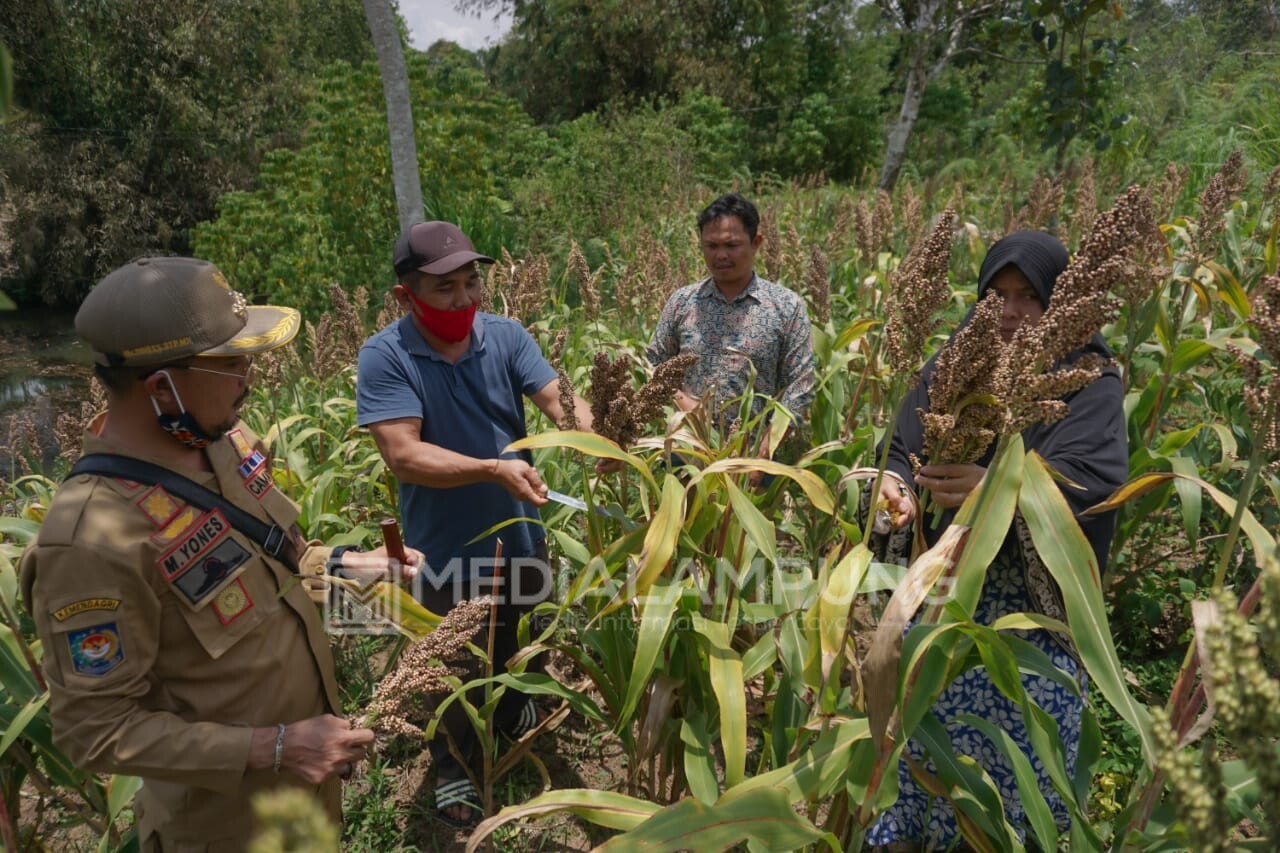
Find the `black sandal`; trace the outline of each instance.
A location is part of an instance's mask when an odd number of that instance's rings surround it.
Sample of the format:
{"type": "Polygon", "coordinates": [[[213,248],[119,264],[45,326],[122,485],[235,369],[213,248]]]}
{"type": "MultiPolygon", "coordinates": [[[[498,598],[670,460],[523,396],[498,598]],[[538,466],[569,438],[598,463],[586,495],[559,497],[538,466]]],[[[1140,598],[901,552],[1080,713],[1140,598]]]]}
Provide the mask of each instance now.
{"type": "Polygon", "coordinates": [[[434,793],[437,817],[443,822],[456,828],[466,829],[475,827],[480,821],[482,811],[479,802],[479,794],[475,786],[469,778],[463,778],[448,780],[439,780],[434,793]],[[470,812],[466,818],[459,818],[448,815],[445,810],[462,806],[470,812]]]}
{"type": "Polygon", "coordinates": [[[517,741],[536,728],[543,720],[533,699],[529,699],[522,708],[517,718],[510,728],[506,733],[511,740],[517,741]]]}

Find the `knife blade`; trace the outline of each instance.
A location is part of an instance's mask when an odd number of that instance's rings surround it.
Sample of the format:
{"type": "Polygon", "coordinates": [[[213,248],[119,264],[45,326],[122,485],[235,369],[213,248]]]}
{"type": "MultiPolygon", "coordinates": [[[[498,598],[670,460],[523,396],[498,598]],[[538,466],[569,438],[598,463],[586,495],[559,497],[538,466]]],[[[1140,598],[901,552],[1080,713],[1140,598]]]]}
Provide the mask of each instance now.
{"type": "Polygon", "coordinates": [[[550,500],[575,509],[579,511],[585,512],[590,508],[584,500],[570,496],[552,489],[548,489],[544,495],[550,500]]]}
{"type": "Polygon", "coordinates": [[[624,529],[631,530],[637,526],[636,522],[631,519],[617,509],[598,506],[591,507],[583,500],[548,488],[545,494],[548,500],[561,504],[582,512],[593,511],[597,514],[617,520],[623,525],[624,529]]]}

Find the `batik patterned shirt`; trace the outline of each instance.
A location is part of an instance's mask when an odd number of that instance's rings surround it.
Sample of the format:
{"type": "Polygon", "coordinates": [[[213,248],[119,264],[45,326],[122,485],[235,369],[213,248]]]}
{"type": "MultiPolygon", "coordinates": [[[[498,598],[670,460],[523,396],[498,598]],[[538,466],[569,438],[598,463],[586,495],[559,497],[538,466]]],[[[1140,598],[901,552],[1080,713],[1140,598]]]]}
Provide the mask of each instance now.
{"type": "MultiPolygon", "coordinates": [[[[710,389],[711,411],[732,420],[737,410],[722,411],[726,404],[745,393],[754,368],[754,393],[774,398],[799,419],[804,415],[814,395],[814,359],[809,319],[803,299],[793,291],[755,275],[745,290],[730,302],[710,278],[677,290],[666,303],[646,355],[654,366],[682,352],[697,352],[700,358],[684,377],[684,392],[699,399],[710,389]]],[[[753,414],[761,409],[764,400],[756,399],[753,414]]]]}

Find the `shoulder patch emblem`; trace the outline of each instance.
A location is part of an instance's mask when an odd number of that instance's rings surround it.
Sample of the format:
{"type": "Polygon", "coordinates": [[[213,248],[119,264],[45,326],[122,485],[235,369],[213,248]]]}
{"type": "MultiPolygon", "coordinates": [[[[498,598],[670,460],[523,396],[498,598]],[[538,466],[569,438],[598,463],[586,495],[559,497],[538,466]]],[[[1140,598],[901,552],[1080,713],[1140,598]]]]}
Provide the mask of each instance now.
{"type": "Polygon", "coordinates": [[[167,525],[185,505],[174,498],[161,486],[157,484],[141,496],[136,503],[145,515],[159,528],[167,525]]]}
{"type": "Polygon", "coordinates": [[[247,458],[254,452],[253,448],[249,443],[240,429],[234,429],[227,433],[229,439],[237,454],[238,458],[243,459],[247,458]]]}
{"type": "Polygon", "coordinates": [[[253,451],[249,456],[245,457],[238,467],[238,472],[242,479],[246,479],[252,475],[258,467],[262,465],[266,460],[264,455],[259,451],[253,451]]]}
{"type": "Polygon", "coordinates": [[[150,537],[152,542],[162,548],[166,548],[195,524],[203,522],[208,514],[200,515],[195,507],[187,505],[166,525],[150,537]]]}
{"type": "Polygon", "coordinates": [[[64,606],[56,610],[51,614],[55,620],[60,622],[80,613],[95,610],[104,610],[113,611],[117,610],[122,601],[118,598],[98,597],[82,599],[64,606]]]}
{"type": "Polygon", "coordinates": [[[226,587],[215,599],[212,606],[223,625],[229,624],[240,615],[252,608],[254,604],[243,584],[242,579],[237,578],[235,582],[226,587]]]}
{"type": "Polygon", "coordinates": [[[109,622],[94,626],[69,632],[67,638],[73,668],[75,672],[82,675],[97,676],[104,676],[125,660],[125,654],[116,622],[109,622]]]}

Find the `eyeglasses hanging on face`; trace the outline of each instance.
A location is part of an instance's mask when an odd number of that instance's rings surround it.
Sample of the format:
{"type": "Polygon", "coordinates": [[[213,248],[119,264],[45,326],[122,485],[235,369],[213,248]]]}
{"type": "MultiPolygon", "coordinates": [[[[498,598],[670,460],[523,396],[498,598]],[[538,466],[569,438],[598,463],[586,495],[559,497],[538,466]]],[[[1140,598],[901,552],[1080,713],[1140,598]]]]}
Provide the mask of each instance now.
{"type": "Polygon", "coordinates": [[[254,359],[249,359],[246,367],[244,373],[238,373],[194,366],[181,364],[169,365],[169,369],[180,369],[224,376],[236,379],[242,382],[248,382],[253,374],[254,366],[254,359]]]}

